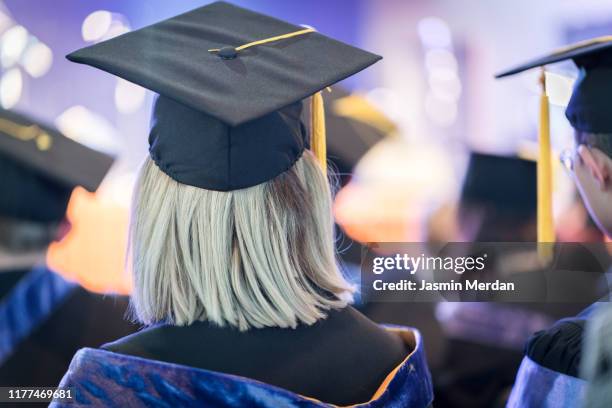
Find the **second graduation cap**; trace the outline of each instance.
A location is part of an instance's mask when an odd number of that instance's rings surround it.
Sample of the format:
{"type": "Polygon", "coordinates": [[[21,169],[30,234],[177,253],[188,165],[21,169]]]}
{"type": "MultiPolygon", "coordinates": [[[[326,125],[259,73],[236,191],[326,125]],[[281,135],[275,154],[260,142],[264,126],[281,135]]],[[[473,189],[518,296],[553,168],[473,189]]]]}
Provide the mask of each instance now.
{"type": "Polygon", "coordinates": [[[461,202],[470,205],[489,205],[501,212],[510,213],[517,217],[524,217],[529,218],[536,215],[536,162],[514,156],[505,156],[475,152],[471,152],[470,157],[461,192],[461,202]]]}
{"type": "MultiPolygon", "coordinates": [[[[378,61],[381,57],[327,37],[315,31],[222,2],[217,2],[169,19],[77,51],[67,56],[71,61],[91,65],[149,89],[158,94],[153,111],[149,140],[151,157],[162,171],[181,183],[212,190],[227,191],[250,187],[272,179],[290,168],[311,143],[301,119],[302,100],[378,61]]],[[[324,124],[319,94],[313,109],[315,135],[324,124]]],[[[323,146],[319,156],[325,157],[324,140],[314,140],[312,145],[323,146]]]]}
{"type": "Polygon", "coordinates": [[[572,95],[565,112],[568,120],[576,130],[594,133],[612,133],[612,117],[609,113],[609,105],[612,92],[612,36],[605,36],[579,42],[557,50],[551,53],[497,74],[496,79],[520,73],[527,70],[571,59],[581,71],[572,91],[572,95]]]}
{"type": "MultiPolygon", "coordinates": [[[[566,60],[573,60],[580,70],[580,75],[575,85],[565,113],[570,123],[576,130],[593,133],[612,133],[612,117],[609,113],[609,101],[612,94],[612,36],[606,36],[579,42],[562,48],[542,57],[537,58],[513,68],[497,74],[496,79],[520,73],[527,70],[566,60]]],[[[542,86],[542,94],[540,104],[540,120],[539,139],[540,149],[538,161],[538,241],[543,242],[551,242],[555,240],[552,210],[552,175],[550,133],[548,103],[544,72],[542,72],[541,80],[542,86]]]]}
{"type": "Polygon", "coordinates": [[[91,192],[95,192],[115,160],[110,156],[87,147],[70,139],[51,126],[47,126],[25,115],[10,111],[0,109],[0,217],[39,222],[50,222],[63,220],[71,192],[77,186],[81,186],[91,192]]]}

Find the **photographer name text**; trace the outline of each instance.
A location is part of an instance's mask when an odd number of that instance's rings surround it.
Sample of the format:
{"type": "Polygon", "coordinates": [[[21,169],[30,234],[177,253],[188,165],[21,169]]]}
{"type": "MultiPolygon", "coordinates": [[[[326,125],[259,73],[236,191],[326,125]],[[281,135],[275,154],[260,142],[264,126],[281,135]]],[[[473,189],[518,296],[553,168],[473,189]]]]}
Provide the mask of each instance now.
{"type": "Polygon", "coordinates": [[[457,292],[464,291],[515,291],[515,284],[511,282],[505,282],[498,280],[490,282],[481,282],[477,280],[466,280],[462,282],[457,282],[453,280],[446,282],[431,282],[424,280],[418,281],[402,280],[394,282],[387,282],[379,279],[372,282],[374,291],[453,291],[457,292]]]}

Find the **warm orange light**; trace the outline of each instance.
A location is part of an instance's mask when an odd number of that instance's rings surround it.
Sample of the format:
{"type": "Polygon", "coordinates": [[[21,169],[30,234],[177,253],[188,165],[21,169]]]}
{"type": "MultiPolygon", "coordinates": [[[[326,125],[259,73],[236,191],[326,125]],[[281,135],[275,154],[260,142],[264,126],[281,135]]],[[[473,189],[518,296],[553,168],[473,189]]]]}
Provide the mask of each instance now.
{"type": "Polygon", "coordinates": [[[336,221],[344,230],[349,237],[360,242],[419,242],[422,238],[422,209],[418,208],[413,197],[409,194],[403,194],[396,189],[392,189],[385,186],[363,185],[356,183],[350,183],[336,194],[334,205],[334,213],[336,221]]]}
{"type": "Polygon", "coordinates": [[[124,271],[124,265],[127,241],[128,209],[101,200],[99,196],[88,192],[81,188],[77,188],[73,192],[68,209],[68,218],[73,226],[67,236],[60,242],[52,244],[48,253],[47,262],[50,267],[68,279],[76,281],[89,290],[100,293],[115,293],[128,294],[132,288],[129,277],[124,271]]]}

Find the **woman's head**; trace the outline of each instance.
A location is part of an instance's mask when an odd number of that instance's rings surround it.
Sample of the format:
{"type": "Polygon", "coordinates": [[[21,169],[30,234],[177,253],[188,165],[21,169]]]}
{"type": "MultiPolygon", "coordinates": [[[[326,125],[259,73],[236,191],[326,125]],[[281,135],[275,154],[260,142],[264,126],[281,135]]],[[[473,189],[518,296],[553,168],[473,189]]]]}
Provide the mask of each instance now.
{"type": "Polygon", "coordinates": [[[132,301],[134,315],[146,325],[162,321],[184,326],[200,319],[245,329],[253,327],[294,327],[299,323],[311,324],[325,316],[325,309],[344,307],[351,299],[352,288],[343,278],[336,265],[333,241],[333,225],[329,185],[314,157],[307,150],[289,170],[271,180],[249,188],[226,192],[207,190],[178,183],[161,171],[149,157],[143,165],[135,191],[130,236],[130,259],[134,282],[132,301]]]}

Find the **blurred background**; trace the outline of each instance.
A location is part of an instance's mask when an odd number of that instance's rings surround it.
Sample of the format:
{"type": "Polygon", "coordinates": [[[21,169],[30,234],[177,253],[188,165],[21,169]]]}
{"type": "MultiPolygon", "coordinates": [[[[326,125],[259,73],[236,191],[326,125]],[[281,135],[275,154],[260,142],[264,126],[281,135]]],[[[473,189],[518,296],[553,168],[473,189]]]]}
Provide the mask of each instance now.
{"type": "MultiPolygon", "coordinates": [[[[415,0],[353,0],[290,2],[266,0],[236,1],[232,2],[298,24],[308,24],[323,33],[385,56],[382,62],[345,82],[343,86],[364,96],[397,124],[397,136],[376,145],[360,162],[351,183],[338,193],[335,206],[336,216],[351,237],[364,241],[422,241],[433,236],[440,240],[460,240],[450,214],[461,185],[469,150],[505,154],[535,155],[539,90],[536,72],[526,73],[516,78],[496,81],[493,73],[568,43],[609,33],[612,29],[612,3],[592,0],[489,1],[415,0]]],[[[147,152],[148,121],[152,95],[140,87],[107,74],[69,62],[63,57],[72,50],[133,30],[208,3],[202,0],[167,1],[163,0],[62,0],[46,1],[0,0],[0,103],[3,108],[24,112],[58,127],[66,135],[92,147],[118,155],[118,160],[96,196],[76,189],[69,211],[73,228],[69,236],[49,251],[50,266],[94,291],[129,293],[129,280],[123,271],[130,194],[138,167],[147,152]]],[[[562,226],[558,234],[561,240],[601,240],[594,229],[584,229],[589,222],[568,178],[559,170],[555,179],[555,215],[562,226]]],[[[572,132],[563,114],[576,73],[571,63],[554,66],[548,76],[554,149],[558,152],[572,145],[572,132]]]]}

